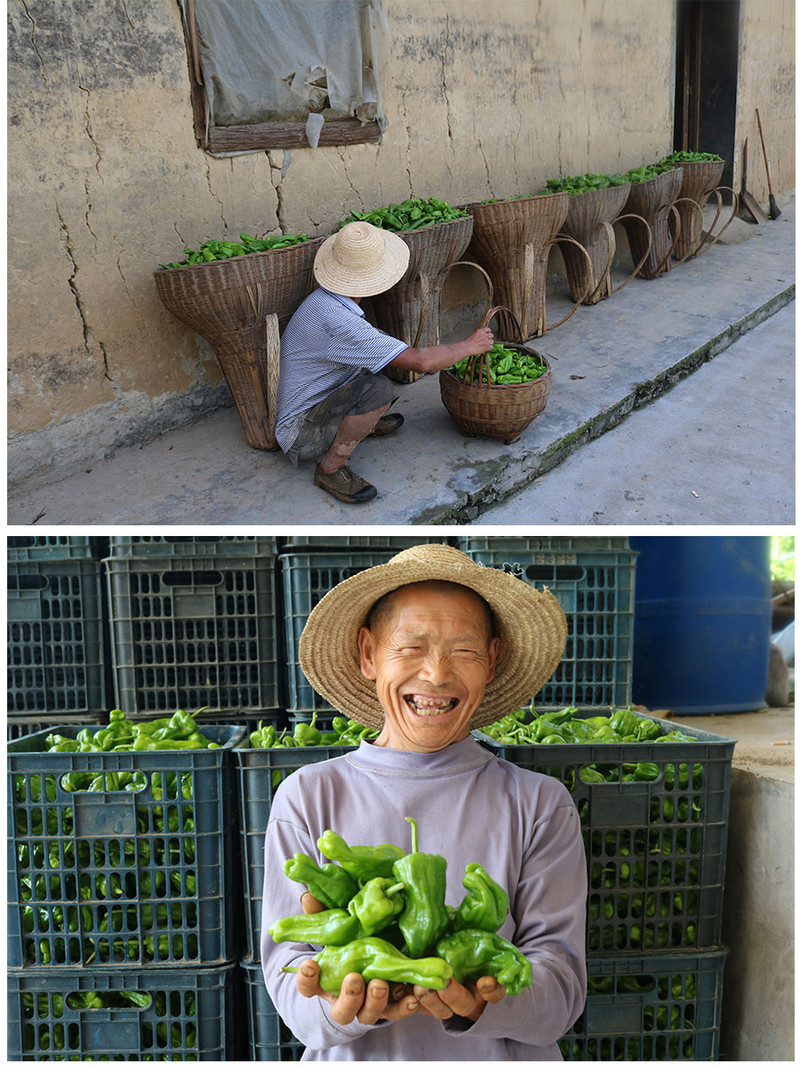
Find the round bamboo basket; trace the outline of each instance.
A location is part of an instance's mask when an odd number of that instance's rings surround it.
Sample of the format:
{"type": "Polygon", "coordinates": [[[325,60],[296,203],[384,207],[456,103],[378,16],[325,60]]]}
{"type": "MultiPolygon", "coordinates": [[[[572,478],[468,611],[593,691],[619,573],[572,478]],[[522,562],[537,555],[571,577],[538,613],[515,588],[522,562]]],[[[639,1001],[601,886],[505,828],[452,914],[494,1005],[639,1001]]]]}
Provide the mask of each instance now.
{"type": "Polygon", "coordinates": [[[703,210],[710,195],[717,188],[724,169],[724,161],[696,161],[681,163],[681,167],[683,175],[679,198],[676,202],[677,212],[680,220],[678,233],[678,223],[673,219],[669,222],[676,241],[673,255],[678,260],[684,260],[698,252],[702,244],[703,210]]]}
{"type": "MultiPolygon", "coordinates": [[[[560,232],[569,208],[569,194],[555,193],[487,203],[475,203],[464,206],[474,219],[473,232],[467,255],[483,266],[491,278],[498,304],[512,313],[522,339],[543,335],[564,323],[576,311],[579,301],[565,317],[553,324],[548,324],[546,309],[546,285],[549,254],[560,232]]],[[[499,320],[503,334],[512,334],[505,313],[500,311],[499,320]]]]}
{"type": "Polygon", "coordinates": [[[566,270],[572,299],[589,304],[595,304],[612,293],[610,270],[616,250],[616,241],[612,224],[625,207],[631,183],[569,195],[569,207],[562,229],[564,235],[571,237],[587,251],[590,263],[572,245],[559,243],[566,270]]]}
{"type": "MultiPolygon", "coordinates": [[[[397,232],[410,248],[409,266],[400,281],[391,288],[372,299],[371,306],[375,326],[414,347],[436,345],[440,342],[440,310],[441,292],[446,276],[445,269],[461,258],[469,243],[473,226],[472,218],[468,216],[433,224],[418,230],[397,232]]],[[[388,368],[383,371],[391,379],[397,382],[410,383],[420,378],[417,372],[388,368]]]]}
{"type": "MultiPolygon", "coordinates": [[[[675,202],[680,193],[682,178],[681,166],[632,185],[625,205],[625,214],[620,218],[626,231],[634,260],[641,256],[646,244],[646,236],[640,226],[630,216],[635,215],[647,221],[651,234],[651,245],[645,256],[645,260],[638,274],[645,279],[652,279],[670,268],[670,259],[677,240],[670,228],[670,217],[676,218],[678,214],[675,202]]],[[[679,220],[675,231],[680,232],[679,220]]]]}
{"type": "Polygon", "coordinates": [[[279,371],[280,334],[299,305],[314,287],[313,260],[324,236],[290,247],[173,269],[157,269],[154,276],[159,297],[167,309],[208,341],[214,351],[232,395],[250,446],[264,450],[279,449],[274,435],[279,371]]]}
{"type": "MultiPolygon", "coordinates": [[[[474,356],[469,369],[469,379],[462,381],[452,371],[444,370],[439,373],[440,396],[444,405],[457,428],[464,435],[502,439],[508,445],[521,435],[534,419],[545,409],[549,395],[551,380],[550,365],[545,356],[523,342],[506,342],[502,344],[519,352],[535,353],[546,366],[546,372],[536,380],[521,384],[501,385],[479,382],[483,376],[489,381],[489,363],[487,354],[474,356]]],[[[495,307],[487,311],[481,323],[487,324],[494,314],[503,311],[513,316],[510,311],[495,307]]]]}

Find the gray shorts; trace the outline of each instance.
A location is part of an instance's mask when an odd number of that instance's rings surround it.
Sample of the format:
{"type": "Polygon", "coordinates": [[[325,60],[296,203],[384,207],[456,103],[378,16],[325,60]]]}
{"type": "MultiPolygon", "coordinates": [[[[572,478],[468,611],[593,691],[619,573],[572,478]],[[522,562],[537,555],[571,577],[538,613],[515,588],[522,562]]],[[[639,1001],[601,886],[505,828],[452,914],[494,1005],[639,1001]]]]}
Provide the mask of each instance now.
{"type": "Polygon", "coordinates": [[[384,374],[362,373],[337,389],[306,412],[297,436],[286,455],[295,466],[301,460],[320,459],[326,454],[332,443],[343,419],[350,414],[364,414],[389,406],[398,398],[391,381],[384,374]]]}

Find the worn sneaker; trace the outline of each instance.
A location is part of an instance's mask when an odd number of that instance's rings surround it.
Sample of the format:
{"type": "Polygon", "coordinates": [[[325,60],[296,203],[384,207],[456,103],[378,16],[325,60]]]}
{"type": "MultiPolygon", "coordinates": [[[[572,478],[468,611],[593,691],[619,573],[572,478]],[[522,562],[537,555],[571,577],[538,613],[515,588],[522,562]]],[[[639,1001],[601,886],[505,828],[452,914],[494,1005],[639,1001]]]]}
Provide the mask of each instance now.
{"type": "Polygon", "coordinates": [[[341,501],[348,503],[361,503],[369,501],[376,497],[377,489],[372,485],[356,474],[347,466],[343,466],[332,473],[325,473],[317,465],[314,476],[314,483],[341,501]]]}
{"type": "Polygon", "coordinates": [[[372,437],[387,436],[395,433],[401,427],[404,422],[404,415],[397,413],[388,413],[381,416],[373,429],[369,434],[372,437]]]}

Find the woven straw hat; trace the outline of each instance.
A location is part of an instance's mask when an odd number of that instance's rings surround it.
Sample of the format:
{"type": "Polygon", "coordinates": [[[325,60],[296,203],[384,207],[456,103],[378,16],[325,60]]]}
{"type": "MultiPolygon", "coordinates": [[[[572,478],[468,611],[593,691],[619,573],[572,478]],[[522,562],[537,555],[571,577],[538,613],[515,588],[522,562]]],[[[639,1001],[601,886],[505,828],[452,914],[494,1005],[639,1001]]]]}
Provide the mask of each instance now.
{"type": "Polygon", "coordinates": [[[486,686],[485,697],[471,719],[471,729],[490,724],[531,700],[551,677],[562,657],[567,634],[566,618],[555,596],[548,590],[537,590],[523,580],[501,570],[480,565],[463,552],[447,545],[427,544],[404,549],[387,562],[362,571],[338,583],[312,610],[299,641],[299,663],[310,684],[337,710],[363,724],[380,729],[385,721],[374,683],[361,673],[357,637],[373,604],[384,595],[404,585],[420,581],[443,580],[458,583],[474,590],[490,604],[496,619],[500,639],[495,678],[486,686]]]}
{"type": "Polygon", "coordinates": [[[352,222],[325,240],[317,251],[314,263],[315,278],[322,287],[336,294],[353,297],[376,295],[387,290],[399,281],[407,269],[410,257],[410,247],[395,233],[378,228],[366,222],[352,222]]]}

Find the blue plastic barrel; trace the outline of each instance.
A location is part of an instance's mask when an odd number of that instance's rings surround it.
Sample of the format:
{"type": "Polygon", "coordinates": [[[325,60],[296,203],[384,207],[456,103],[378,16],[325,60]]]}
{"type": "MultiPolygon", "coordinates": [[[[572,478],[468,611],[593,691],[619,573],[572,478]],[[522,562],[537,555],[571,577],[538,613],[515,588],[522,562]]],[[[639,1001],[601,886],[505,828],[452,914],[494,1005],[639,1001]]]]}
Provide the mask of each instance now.
{"type": "Polygon", "coordinates": [[[731,713],[759,709],[765,705],[771,625],[770,537],[665,537],[631,537],[630,548],[638,552],[635,606],[632,693],[634,702],[652,709],[670,709],[676,714],[731,713]]]}

